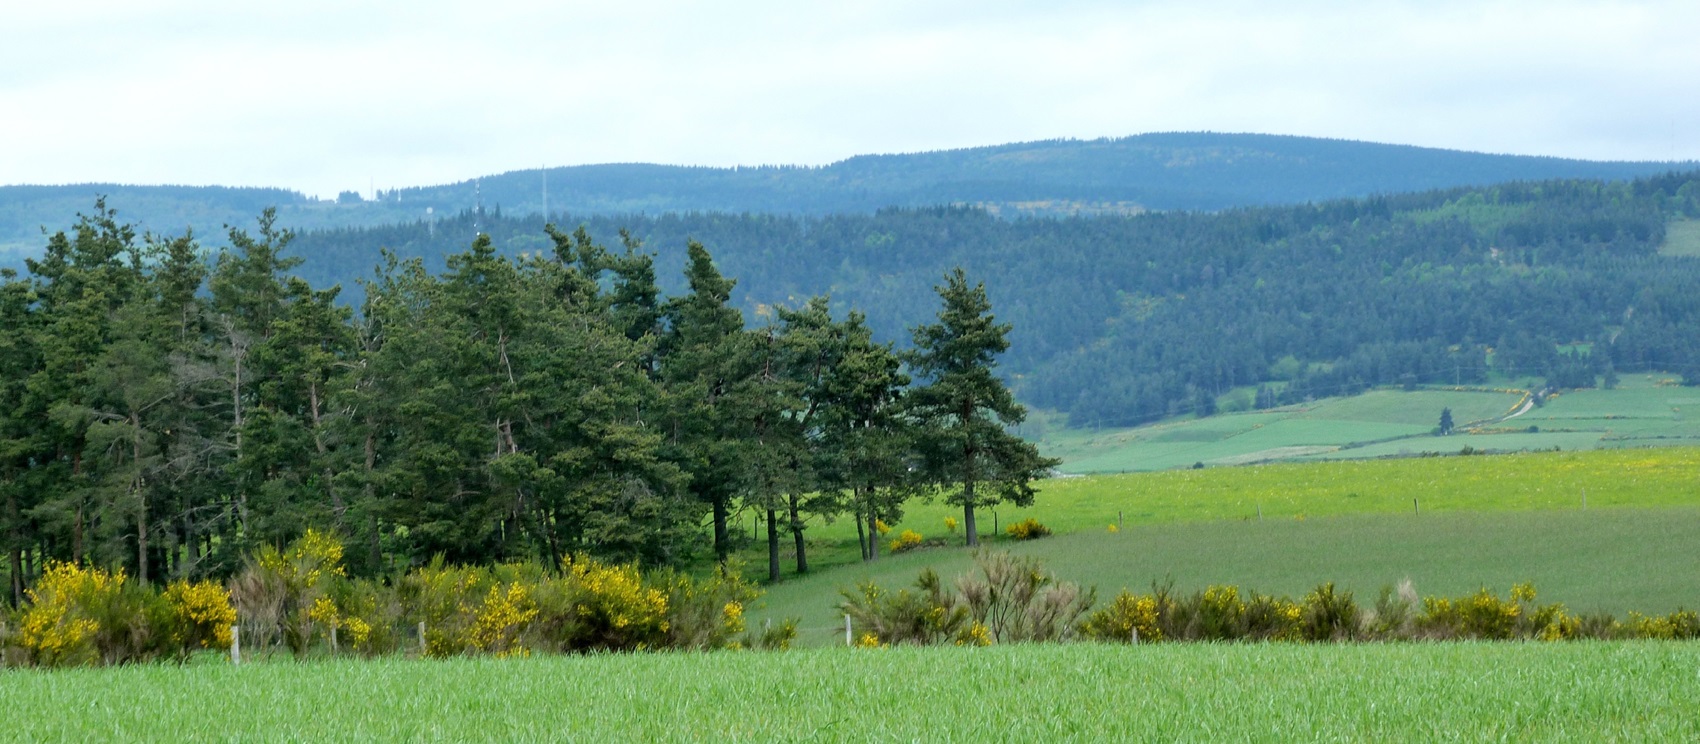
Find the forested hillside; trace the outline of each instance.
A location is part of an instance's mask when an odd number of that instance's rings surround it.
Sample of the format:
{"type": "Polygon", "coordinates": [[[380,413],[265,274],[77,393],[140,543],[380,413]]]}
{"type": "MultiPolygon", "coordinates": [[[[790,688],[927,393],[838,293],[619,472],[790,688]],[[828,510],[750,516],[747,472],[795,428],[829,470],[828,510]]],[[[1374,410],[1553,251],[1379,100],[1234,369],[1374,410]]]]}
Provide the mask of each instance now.
{"type": "MultiPolygon", "coordinates": [[[[1700,262],[1658,253],[1669,221],[1700,216],[1700,173],[1625,182],[1553,181],[1328,202],[1316,205],[1114,216],[1002,220],[973,208],[886,209],[873,214],[818,217],[710,214],[568,218],[605,237],[625,228],[657,254],[663,286],[674,290],[686,239],[701,240],[738,284],[736,298],[758,320],[768,308],[829,292],[836,304],[865,311],[875,332],[890,339],[931,313],[931,287],[954,265],[985,281],[999,317],[1015,324],[1005,370],[1029,403],[1067,411],[1078,426],[1131,424],[1181,412],[1211,411],[1217,396],[1237,387],[1265,384],[1259,403],[1349,393],[1373,384],[1467,382],[1483,379],[1489,360],[1501,371],[1550,376],[1561,386],[1589,384],[1609,368],[1689,371],[1700,362],[1700,262]],[[1592,342],[1592,355],[1560,356],[1557,345],[1592,342]]],[[[541,219],[463,213],[447,222],[305,234],[293,246],[313,284],[350,283],[377,264],[379,247],[433,261],[487,231],[503,251],[539,254],[548,249],[541,219]]]]}
{"type": "Polygon", "coordinates": [[[225,225],[247,224],[264,206],[278,207],[280,226],[300,230],[379,225],[431,219],[479,207],[515,215],[567,213],[577,215],[713,211],[816,215],[871,212],[888,206],[979,205],[1001,216],[1127,213],[1145,210],[1216,210],[1239,206],[1293,203],[1509,181],[1566,178],[1622,179],[1663,172],[1671,163],[1601,162],[1485,154],[1338,140],[1246,134],[1168,133],[1086,141],[1057,140],[923,153],[859,156],[821,167],[708,168],[641,164],[607,164],[518,171],[443,185],[410,187],[378,181],[378,195],[345,192],[332,202],[281,189],[86,184],[63,186],[0,186],[0,266],[39,250],[43,226],[50,232],[70,228],[98,195],[141,231],[180,235],[186,227],[217,240],[225,225]]]}

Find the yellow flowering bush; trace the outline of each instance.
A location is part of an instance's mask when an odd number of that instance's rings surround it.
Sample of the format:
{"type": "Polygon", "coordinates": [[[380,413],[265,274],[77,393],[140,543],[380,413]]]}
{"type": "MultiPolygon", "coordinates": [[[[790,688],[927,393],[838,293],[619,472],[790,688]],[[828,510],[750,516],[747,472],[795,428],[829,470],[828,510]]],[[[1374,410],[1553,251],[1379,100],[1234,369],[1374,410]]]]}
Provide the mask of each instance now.
{"type": "Polygon", "coordinates": [[[924,540],[920,534],[911,530],[906,529],[889,543],[889,551],[893,553],[903,552],[913,549],[922,545],[924,540]]]}
{"type": "Polygon", "coordinates": [[[1081,624],[1080,631],[1083,636],[1095,640],[1115,642],[1133,642],[1135,630],[1140,642],[1153,642],[1163,640],[1163,635],[1159,623],[1159,604],[1156,596],[1135,594],[1123,589],[1109,605],[1090,614],[1081,624]]]}
{"type": "MultiPolygon", "coordinates": [[[[667,595],[666,644],[673,648],[708,649],[732,647],[737,641],[735,637],[745,631],[744,609],[760,594],[758,589],[743,579],[741,563],[735,559],[716,567],[710,578],[698,579],[672,572],[662,572],[651,577],[654,584],[665,588],[667,595]]],[[[779,630],[764,629],[759,636],[750,639],[750,645],[769,647],[789,644],[794,629],[788,632],[783,624],[779,630]]]]}
{"type": "Polygon", "coordinates": [[[948,533],[955,534],[956,531],[959,524],[958,520],[953,517],[945,517],[943,521],[948,533]]]}
{"type": "Polygon", "coordinates": [[[280,634],[291,651],[297,655],[304,654],[320,629],[332,627],[314,619],[310,614],[318,601],[328,595],[338,583],[347,581],[342,562],[343,546],[333,535],[310,529],[282,550],[270,545],[262,545],[250,559],[244,571],[230,582],[230,592],[247,638],[257,647],[265,647],[280,634]]]}
{"type": "Polygon", "coordinates": [[[1052,534],[1051,529],[1030,517],[1024,520],[1010,524],[1006,529],[1006,533],[1011,537],[1017,540],[1027,540],[1041,538],[1052,534]]]}
{"type": "Polygon", "coordinates": [[[126,578],[122,569],[111,573],[95,568],[83,568],[71,563],[49,562],[39,581],[26,593],[30,606],[23,614],[16,641],[27,653],[32,663],[45,666],[92,664],[101,658],[94,638],[101,629],[101,623],[93,616],[96,606],[113,602],[122,590],[126,578]]]}
{"type": "Polygon", "coordinates": [[[982,647],[992,645],[993,640],[990,630],[984,623],[977,621],[971,621],[958,635],[954,643],[959,646],[971,646],[982,647]]]}
{"type": "Polygon", "coordinates": [[[540,613],[529,597],[530,591],[525,585],[516,582],[507,585],[505,592],[501,586],[492,586],[475,613],[469,632],[468,646],[481,652],[492,653],[499,657],[529,655],[529,650],[520,643],[520,635],[527,624],[540,613]]]}
{"type": "Polygon", "coordinates": [[[642,649],[664,645],[670,625],[668,618],[668,592],[646,585],[637,567],[633,564],[611,565],[581,556],[571,560],[567,566],[576,612],[576,631],[570,643],[570,649],[642,649]]]}
{"type": "Polygon", "coordinates": [[[231,628],[237,620],[237,614],[229,593],[222,585],[209,581],[189,582],[180,579],[167,586],[164,595],[175,615],[174,640],[181,648],[225,648],[231,644],[231,628]]]}

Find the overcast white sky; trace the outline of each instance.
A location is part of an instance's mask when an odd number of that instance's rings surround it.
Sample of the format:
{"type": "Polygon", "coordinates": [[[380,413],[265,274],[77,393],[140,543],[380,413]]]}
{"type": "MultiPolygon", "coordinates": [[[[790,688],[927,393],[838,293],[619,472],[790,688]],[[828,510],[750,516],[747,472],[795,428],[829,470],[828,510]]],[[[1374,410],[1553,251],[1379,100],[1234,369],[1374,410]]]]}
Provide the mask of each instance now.
{"type": "Polygon", "coordinates": [[[343,189],[434,184],[536,166],[635,161],[709,165],[830,162],[856,154],[950,148],[1039,139],[1200,130],[1312,135],[1496,152],[1602,159],[1700,160],[1700,1],[1302,2],[1019,0],[867,0],[846,4],[767,0],[616,2],[275,0],[266,6],[229,0],[0,0],[0,184],[94,182],[277,185],[327,197],[343,189]]]}

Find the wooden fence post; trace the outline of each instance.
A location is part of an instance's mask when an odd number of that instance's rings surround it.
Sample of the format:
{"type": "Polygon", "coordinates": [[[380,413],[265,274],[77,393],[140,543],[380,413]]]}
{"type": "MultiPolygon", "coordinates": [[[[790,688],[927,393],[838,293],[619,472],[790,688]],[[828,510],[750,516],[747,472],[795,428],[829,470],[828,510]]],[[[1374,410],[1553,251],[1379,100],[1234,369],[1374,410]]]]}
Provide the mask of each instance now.
{"type": "Polygon", "coordinates": [[[232,625],[231,628],[231,634],[232,638],[231,645],[231,657],[233,665],[240,665],[241,659],[239,633],[239,626],[232,625]]]}
{"type": "Polygon", "coordinates": [[[853,647],[851,616],[847,613],[845,616],[845,635],[847,647],[853,647]]]}

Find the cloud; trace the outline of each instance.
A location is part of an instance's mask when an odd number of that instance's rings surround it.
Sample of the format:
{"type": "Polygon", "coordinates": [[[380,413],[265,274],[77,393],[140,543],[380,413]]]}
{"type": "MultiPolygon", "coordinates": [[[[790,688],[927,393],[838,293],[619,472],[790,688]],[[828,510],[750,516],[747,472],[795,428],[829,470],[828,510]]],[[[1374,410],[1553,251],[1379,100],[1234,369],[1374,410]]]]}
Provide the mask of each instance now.
{"type": "Polygon", "coordinates": [[[823,163],[860,153],[922,150],[1044,138],[1109,136],[1167,130],[1255,131],[1352,138],[1500,152],[1625,159],[1700,158],[1700,100],[1689,77],[1700,65],[1700,49],[1683,32],[1700,22],[1700,6],[1681,2],[1311,3],[1207,2],[870,2],[838,5],[777,2],[326,2],[314,0],[268,5],[176,1],[38,3],[9,16],[0,55],[0,139],[0,176],[0,183],[101,181],[280,185],[326,196],[342,189],[437,183],[517,168],[593,162],[642,161],[700,164],[823,163]]]}

